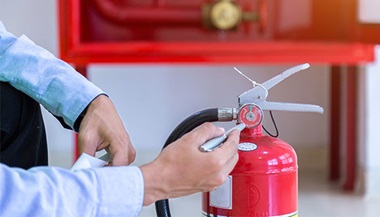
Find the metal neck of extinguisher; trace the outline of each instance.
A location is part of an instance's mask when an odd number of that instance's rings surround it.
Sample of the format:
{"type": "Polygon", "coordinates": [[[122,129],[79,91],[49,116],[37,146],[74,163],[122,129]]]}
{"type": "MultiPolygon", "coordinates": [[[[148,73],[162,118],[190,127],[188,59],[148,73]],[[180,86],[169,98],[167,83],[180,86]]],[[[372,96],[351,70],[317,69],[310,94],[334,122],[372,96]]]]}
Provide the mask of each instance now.
{"type": "Polygon", "coordinates": [[[245,128],[240,134],[240,138],[243,139],[248,139],[254,137],[263,136],[264,134],[262,128],[262,124],[260,124],[256,127],[252,128],[245,128]]]}

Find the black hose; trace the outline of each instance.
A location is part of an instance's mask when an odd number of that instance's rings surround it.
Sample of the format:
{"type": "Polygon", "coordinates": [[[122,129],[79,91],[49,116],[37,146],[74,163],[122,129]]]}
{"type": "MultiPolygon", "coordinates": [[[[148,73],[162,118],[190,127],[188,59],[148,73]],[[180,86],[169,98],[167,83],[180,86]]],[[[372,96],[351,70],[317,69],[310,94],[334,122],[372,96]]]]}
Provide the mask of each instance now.
{"type": "MultiPolygon", "coordinates": [[[[218,121],[218,108],[210,108],[212,109],[208,109],[197,112],[187,118],[178,125],[172,132],[166,141],[163,147],[163,149],[175,141],[180,138],[185,134],[189,132],[198,126],[206,122],[214,122],[218,121]]],[[[157,217],[171,217],[168,198],[163,200],[157,201],[155,204],[157,217]]]]}

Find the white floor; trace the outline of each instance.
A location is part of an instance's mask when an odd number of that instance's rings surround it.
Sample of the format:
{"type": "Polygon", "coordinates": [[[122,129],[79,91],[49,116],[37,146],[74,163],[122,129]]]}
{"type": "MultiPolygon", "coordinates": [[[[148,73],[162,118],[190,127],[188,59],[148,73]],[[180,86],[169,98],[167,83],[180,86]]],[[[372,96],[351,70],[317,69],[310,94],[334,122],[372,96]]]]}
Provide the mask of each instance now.
{"type": "MultiPolygon", "coordinates": [[[[299,176],[299,216],[302,217],[359,217],[374,217],[379,216],[380,200],[371,199],[373,200],[366,199],[362,196],[357,194],[343,192],[339,184],[333,184],[328,182],[324,173],[323,172],[315,173],[306,174],[302,172],[299,176]]],[[[201,217],[201,209],[200,194],[190,196],[171,200],[170,201],[171,212],[173,217],[201,217]]],[[[144,207],[140,215],[142,217],[156,217],[154,205],[146,207],[144,207]]]]}

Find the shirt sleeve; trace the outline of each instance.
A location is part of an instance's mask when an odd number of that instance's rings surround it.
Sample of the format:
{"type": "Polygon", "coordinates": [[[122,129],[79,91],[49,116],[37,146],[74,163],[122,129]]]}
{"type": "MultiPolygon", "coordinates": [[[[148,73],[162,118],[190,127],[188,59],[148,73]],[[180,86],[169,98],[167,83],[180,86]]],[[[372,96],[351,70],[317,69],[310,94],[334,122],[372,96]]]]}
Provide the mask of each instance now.
{"type": "Polygon", "coordinates": [[[104,92],[89,81],[68,64],[57,58],[52,54],[43,48],[38,46],[25,36],[16,37],[7,31],[0,21],[0,81],[4,82],[8,82],[17,89],[23,92],[41,104],[49,111],[58,117],[62,117],[65,123],[74,129],[74,124],[77,118],[92,100],[104,92]]]}
{"type": "Polygon", "coordinates": [[[52,216],[63,217],[75,217],[104,216],[117,217],[124,216],[129,217],[138,216],[142,208],[144,191],[143,186],[143,177],[140,169],[134,166],[110,167],[72,171],[54,167],[38,167],[28,170],[7,167],[6,165],[0,163],[0,208],[2,216],[31,216],[48,217],[52,216]]]}

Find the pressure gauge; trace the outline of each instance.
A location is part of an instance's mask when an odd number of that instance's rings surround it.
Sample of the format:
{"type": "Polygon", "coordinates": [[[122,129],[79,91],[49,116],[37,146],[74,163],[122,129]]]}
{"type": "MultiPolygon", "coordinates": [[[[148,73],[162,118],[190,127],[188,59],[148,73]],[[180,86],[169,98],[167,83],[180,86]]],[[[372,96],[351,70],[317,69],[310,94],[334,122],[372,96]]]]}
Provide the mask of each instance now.
{"type": "Polygon", "coordinates": [[[237,26],[241,21],[242,16],[242,12],[239,6],[235,3],[231,1],[227,0],[221,0],[217,2],[211,7],[210,14],[210,18],[211,22],[215,28],[222,30],[226,30],[231,29],[237,26]]]}
{"type": "Polygon", "coordinates": [[[246,128],[252,128],[256,127],[260,124],[262,123],[263,117],[263,112],[261,108],[254,104],[245,104],[241,107],[240,108],[238,114],[238,122],[240,123],[244,123],[246,126],[246,128]]]}

